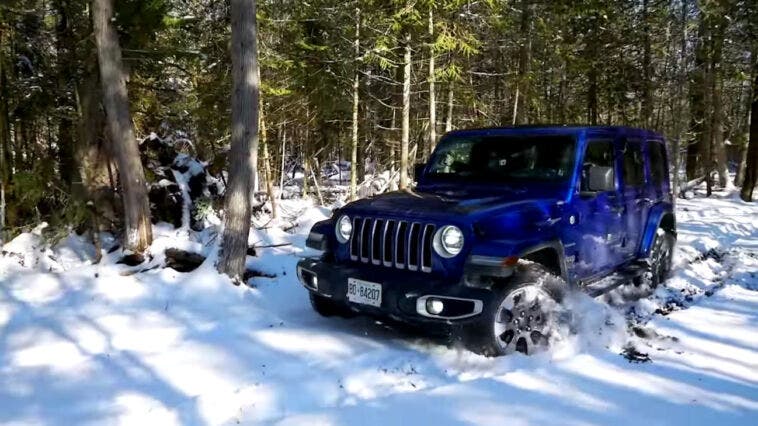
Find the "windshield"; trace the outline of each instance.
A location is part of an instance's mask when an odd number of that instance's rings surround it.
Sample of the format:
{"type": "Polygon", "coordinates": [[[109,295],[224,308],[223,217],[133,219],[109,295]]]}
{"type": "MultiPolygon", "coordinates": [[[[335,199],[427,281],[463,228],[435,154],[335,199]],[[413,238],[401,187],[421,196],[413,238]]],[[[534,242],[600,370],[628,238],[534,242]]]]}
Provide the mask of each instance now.
{"type": "Polygon", "coordinates": [[[567,179],[570,175],[574,159],[574,138],[566,136],[475,136],[471,137],[453,137],[447,139],[439,145],[431,158],[424,179],[437,180],[495,181],[501,182],[515,180],[560,181],[567,179]]]}

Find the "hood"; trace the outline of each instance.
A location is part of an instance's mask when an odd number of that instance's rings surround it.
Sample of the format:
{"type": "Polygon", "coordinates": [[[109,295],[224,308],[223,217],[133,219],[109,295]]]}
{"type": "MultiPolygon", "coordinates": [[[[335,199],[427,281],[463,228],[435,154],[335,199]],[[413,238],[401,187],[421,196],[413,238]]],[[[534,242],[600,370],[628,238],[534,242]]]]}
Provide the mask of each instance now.
{"type": "Polygon", "coordinates": [[[480,217],[512,210],[521,210],[538,205],[553,205],[563,198],[560,190],[543,188],[538,190],[512,189],[498,189],[474,187],[448,186],[425,187],[419,190],[408,190],[396,191],[357,201],[346,205],[342,210],[347,213],[377,216],[415,217],[432,219],[439,218],[448,218],[452,215],[466,216],[475,220],[480,217]]]}

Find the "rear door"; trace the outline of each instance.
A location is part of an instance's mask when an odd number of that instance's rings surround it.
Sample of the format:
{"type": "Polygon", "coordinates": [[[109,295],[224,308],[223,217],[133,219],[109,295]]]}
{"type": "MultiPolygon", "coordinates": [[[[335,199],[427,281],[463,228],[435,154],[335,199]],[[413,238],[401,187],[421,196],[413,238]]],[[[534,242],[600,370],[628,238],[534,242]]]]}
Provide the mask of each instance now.
{"type": "Polygon", "coordinates": [[[623,260],[628,260],[634,257],[642,237],[644,224],[650,207],[650,199],[647,193],[648,189],[642,140],[630,138],[621,145],[622,151],[621,159],[622,163],[622,189],[624,208],[625,235],[621,243],[621,253],[623,260]]]}

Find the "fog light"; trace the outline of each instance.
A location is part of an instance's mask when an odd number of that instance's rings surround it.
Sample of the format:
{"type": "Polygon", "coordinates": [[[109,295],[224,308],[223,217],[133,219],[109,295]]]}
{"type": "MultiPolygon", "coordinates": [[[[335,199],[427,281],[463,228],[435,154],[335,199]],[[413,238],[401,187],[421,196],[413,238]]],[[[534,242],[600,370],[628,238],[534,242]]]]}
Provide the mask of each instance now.
{"type": "Polygon", "coordinates": [[[315,290],[318,290],[318,279],[315,273],[302,269],[298,269],[299,277],[302,283],[307,287],[309,287],[315,290]]]}
{"type": "Polygon", "coordinates": [[[444,308],[444,304],[442,300],[436,299],[428,299],[426,303],[426,309],[428,313],[434,315],[438,315],[442,312],[444,308]]]}

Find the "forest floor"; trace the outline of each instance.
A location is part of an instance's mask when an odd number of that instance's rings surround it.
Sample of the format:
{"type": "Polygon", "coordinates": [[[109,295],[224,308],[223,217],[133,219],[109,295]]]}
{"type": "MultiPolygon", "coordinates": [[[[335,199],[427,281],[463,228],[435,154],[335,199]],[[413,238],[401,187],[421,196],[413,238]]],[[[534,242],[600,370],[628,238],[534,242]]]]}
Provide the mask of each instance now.
{"type": "MultiPolygon", "coordinates": [[[[236,287],[213,271],[213,236],[157,226],[153,253],[162,253],[165,247],[178,247],[210,255],[205,264],[191,273],[180,273],[170,268],[118,265],[115,252],[93,266],[93,248],[75,235],[48,249],[34,233],[24,234],[4,246],[0,263],[0,424],[340,424],[559,424],[563,425],[612,424],[755,424],[758,414],[758,205],[742,203],[733,193],[678,201],[679,239],[673,276],[650,297],[629,305],[573,296],[574,310],[581,313],[576,334],[566,337],[550,351],[530,357],[518,355],[492,359],[365,318],[349,320],[320,317],[311,310],[306,291],[298,284],[294,268],[311,224],[329,211],[292,202],[283,202],[284,212],[299,219],[299,225],[288,233],[276,228],[255,232],[260,245],[292,244],[258,249],[259,257],[249,258],[250,266],[272,277],[252,277],[250,286],[236,287]]],[[[159,255],[149,265],[160,265],[159,255]]]]}

